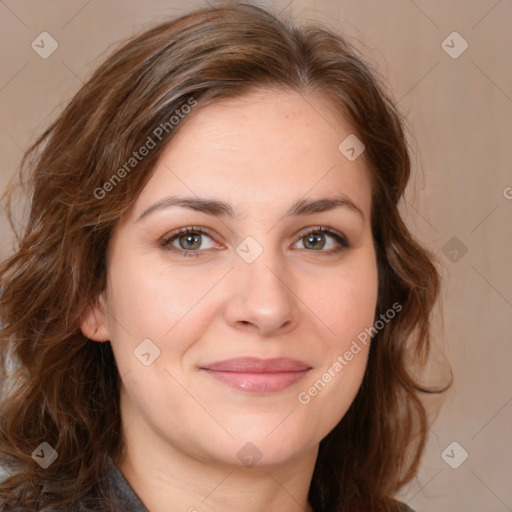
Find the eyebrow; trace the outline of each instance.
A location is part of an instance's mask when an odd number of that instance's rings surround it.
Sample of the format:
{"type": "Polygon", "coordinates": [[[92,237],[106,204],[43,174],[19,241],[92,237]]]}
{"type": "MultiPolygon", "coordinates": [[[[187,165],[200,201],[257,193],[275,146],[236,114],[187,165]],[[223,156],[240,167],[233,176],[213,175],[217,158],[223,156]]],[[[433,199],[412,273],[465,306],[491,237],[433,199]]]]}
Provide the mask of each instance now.
{"type": "MultiPolygon", "coordinates": [[[[198,197],[180,196],[172,196],[161,199],[144,210],[135,222],[136,223],[154,212],[175,206],[183,207],[214,216],[221,217],[241,218],[241,215],[234,210],[231,204],[217,200],[198,197]]],[[[301,199],[294,203],[285,214],[285,217],[309,215],[327,211],[340,207],[345,207],[358,214],[365,220],[365,216],[363,212],[348,196],[342,194],[337,196],[315,199],[301,199]]]]}

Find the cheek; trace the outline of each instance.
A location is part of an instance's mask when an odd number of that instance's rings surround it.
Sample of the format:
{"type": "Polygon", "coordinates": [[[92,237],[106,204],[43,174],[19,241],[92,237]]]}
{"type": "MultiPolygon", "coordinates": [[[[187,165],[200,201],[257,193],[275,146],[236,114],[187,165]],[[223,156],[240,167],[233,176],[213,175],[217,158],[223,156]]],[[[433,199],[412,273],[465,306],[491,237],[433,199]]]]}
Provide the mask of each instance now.
{"type": "Polygon", "coordinates": [[[187,272],[179,268],[172,268],[168,265],[148,265],[146,260],[134,258],[119,259],[116,267],[111,269],[109,288],[111,292],[109,301],[113,315],[126,322],[127,330],[137,335],[162,337],[188,314],[199,302],[215,281],[198,272],[187,272]]]}
{"type": "Polygon", "coordinates": [[[366,257],[356,258],[354,265],[347,265],[337,272],[333,272],[329,279],[323,279],[325,293],[320,293],[319,286],[315,288],[311,310],[319,312],[320,319],[328,328],[322,330],[327,334],[321,337],[321,363],[309,381],[304,385],[297,401],[307,410],[307,414],[318,419],[315,428],[324,430],[326,434],[341,420],[355,398],[365,374],[371,341],[367,331],[374,323],[378,289],[378,277],[376,263],[372,253],[366,257]]]}
{"type": "Polygon", "coordinates": [[[110,269],[108,301],[109,309],[109,328],[112,344],[119,366],[126,372],[134,367],[139,368],[139,362],[133,356],[133,351],[146,339],[150,339],[156,346],[164,357],[160,357],[155,360],[155,367],[164,365],[165,361],[177,358],[169,355],[183,353],[200,334],[211,320],[213,309],[201,307],[205,297],[219,279],[216,273],[187,272],[182,269],[171,269],[169,265],[149,265],[141,259],[117,256],[117,264],[110,269]]]}
{"type": "Polygon", "coordinates": [[[365,260],[358,260],[354,265],[348,265],[317,280],[309,285],[309,298],[308,305],[311,309],[328,328],[330,344],[341,347],[354,338],[363,330],[373,324],[378,295],[378,278],[376,262],[370,254],[365,260]]]}

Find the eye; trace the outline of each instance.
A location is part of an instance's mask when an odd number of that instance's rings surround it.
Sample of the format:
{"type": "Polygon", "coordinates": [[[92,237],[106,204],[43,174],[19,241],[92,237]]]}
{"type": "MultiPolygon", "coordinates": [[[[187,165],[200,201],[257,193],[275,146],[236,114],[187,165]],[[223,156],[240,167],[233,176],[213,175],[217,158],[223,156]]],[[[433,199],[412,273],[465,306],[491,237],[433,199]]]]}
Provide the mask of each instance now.
{"type": "Polygon", "coordinates": [[[308,229],[300,233],[300,239],[298,243],[302,242],[303,248],[326,253],[334,253],[350,247],[348,240],[340,233],[330,228],[323,226],[309,228],[308,229]],[[327,250],[323,250],[327,247],[327,250]]]}
{"type": "Polygon", "coordinates": [[[201,249],[210,249],[214,247],[213,240],[203,228],[197,228],[193,226],[184,227],[172,233],[162,241],[161,245],[170,250],[181,252],[185,256],[189,256],[201,249]],[[205,247],[204,243],[204,238],[208,238],[212,243],[205,247]]]}
{"type": "MultiPolygon", "coordinates": [[[[208,249],[217,248],[212,237],[206,229],[193,226],[187,226],[179,229],[171,233],[161,241],[161,246],[170,251],[179,253],[185,256],[199,256],[202,251],[208,249]],[[204,245],[205,239],[209,239],[211,243],[204,245]]],[[[299,233],[299,240],[295,245],[302,243],[303,247],[297,248],[329,254],[339,252],[346,248],[351,247],[346,237],[341,233],[325,226],[317,226],[308,228],[299,233]]]]}

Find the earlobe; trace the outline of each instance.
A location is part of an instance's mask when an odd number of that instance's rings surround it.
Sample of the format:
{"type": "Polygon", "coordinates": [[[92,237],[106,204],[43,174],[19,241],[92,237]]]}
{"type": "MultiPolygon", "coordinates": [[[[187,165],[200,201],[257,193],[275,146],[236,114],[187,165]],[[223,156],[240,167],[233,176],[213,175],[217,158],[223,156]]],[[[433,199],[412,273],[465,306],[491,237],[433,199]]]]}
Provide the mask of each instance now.
{"type": "Polygon", "coordinates": [[[105,306],[103,296],[101,295],[97,299],[92,302],[83,312],[80,317],[80,328],[84,336],[94,341],[102,342],[110,339],[105,311],[105,306]]]}

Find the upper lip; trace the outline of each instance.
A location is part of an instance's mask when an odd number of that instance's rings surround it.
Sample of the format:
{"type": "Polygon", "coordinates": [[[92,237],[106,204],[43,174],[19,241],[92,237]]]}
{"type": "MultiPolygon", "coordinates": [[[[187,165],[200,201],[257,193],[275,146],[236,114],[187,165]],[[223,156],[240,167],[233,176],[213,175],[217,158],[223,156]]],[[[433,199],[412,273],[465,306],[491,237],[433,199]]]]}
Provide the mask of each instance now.
{"type": "Polygon", "coordinates": [[[200,367],[202,369],[231,372],[246,373],[268,373],[291,372],[298,372],[310,369],[311,367],[305,363],[294,359],[286,358],[261,359],[256,357],[241,357],[217,362],[200,367]]]}

